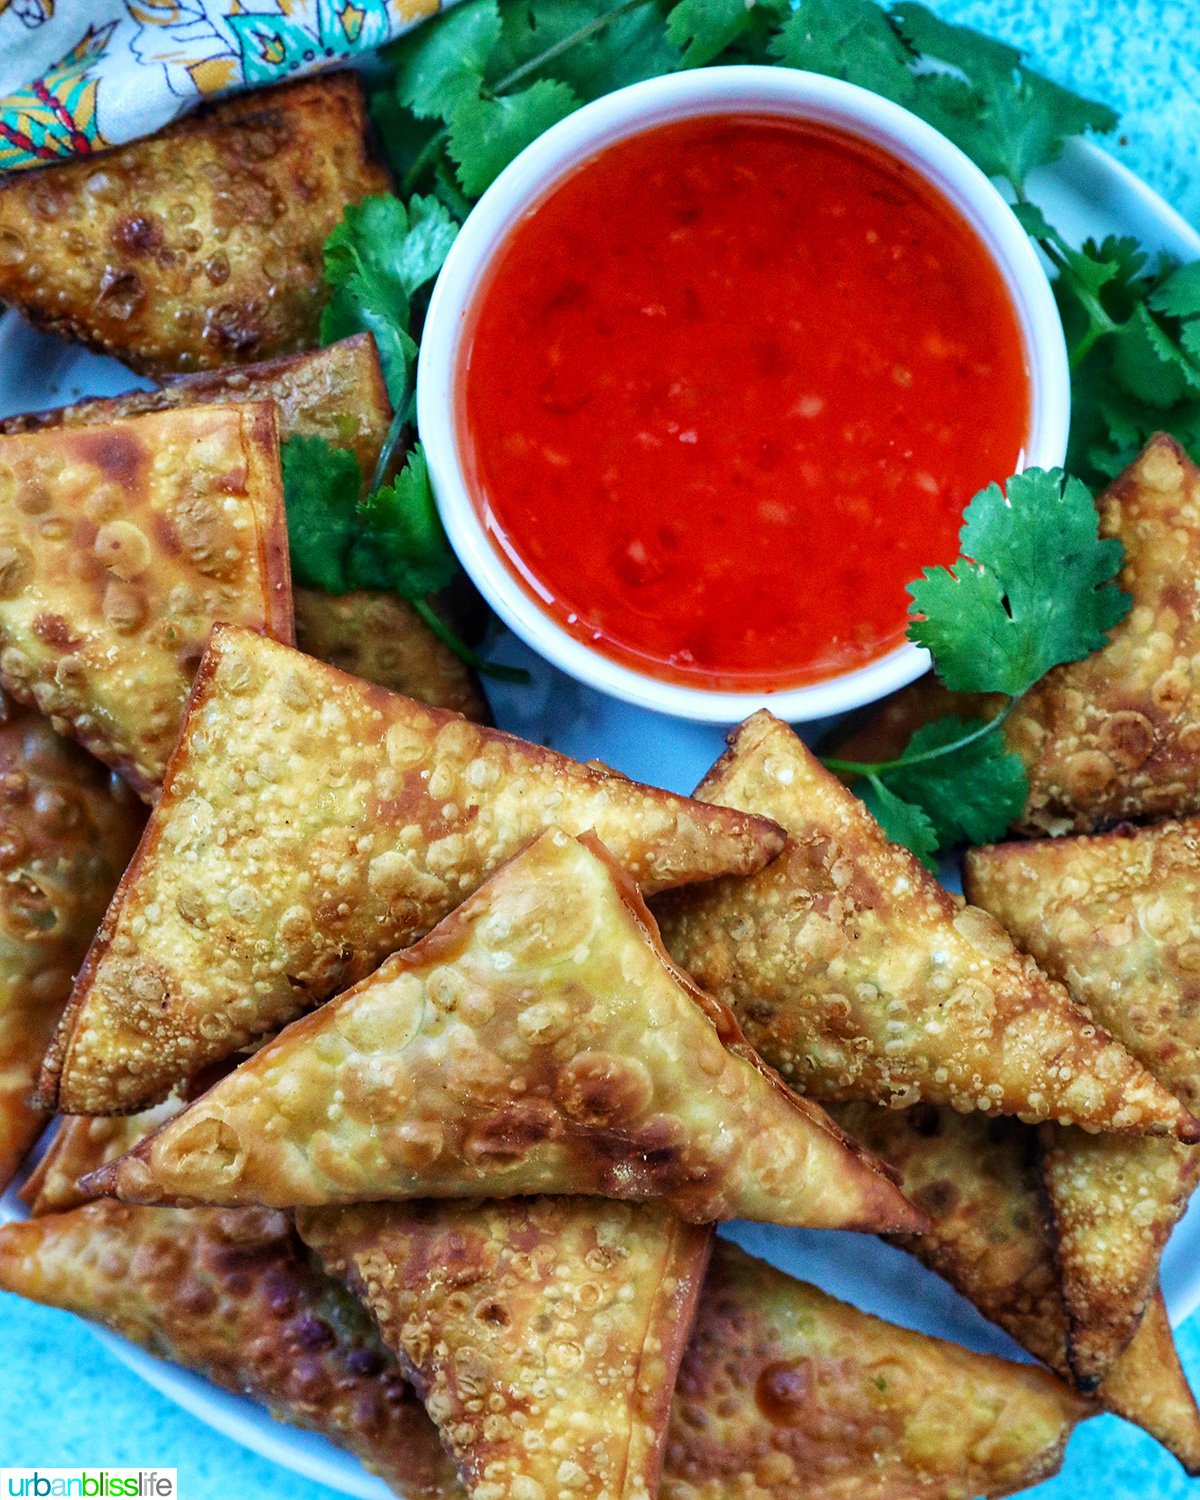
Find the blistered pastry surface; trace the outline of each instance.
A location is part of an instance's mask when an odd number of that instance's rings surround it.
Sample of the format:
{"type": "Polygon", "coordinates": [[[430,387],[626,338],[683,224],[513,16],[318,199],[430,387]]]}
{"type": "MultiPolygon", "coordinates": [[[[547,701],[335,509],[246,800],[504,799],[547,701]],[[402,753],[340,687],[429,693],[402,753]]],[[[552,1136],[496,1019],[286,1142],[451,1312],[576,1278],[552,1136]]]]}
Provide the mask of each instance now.
{"type": "Polygon", "coordinates": [[[96,1184],[134,1201],[184,1199],[294,1206],[393,1198],[527,1195],[542,1192],[662,1200],[696,1222],[738,1217],[818,1226],[916,1227],[919,1222],[875,1163],[846,1144],[830,1123],[732,1044],[665,962],[604,857],[558,831],[550,831],[512,861],[418,945],[387,960],[374,975],[283,1033],[129,1155],[97,1175],[96,1184]]]}
{"type": "Polygon", "coordinates": [[[733,1009],[753,1046],[795,1087],[825,1099],[867,1098],[901,1107],[922,1100],[1036,1120],[1050,1118],[1111,1130],[1166,1132],[1189,1125],[1184,1108],[1015,947],[994,918],[949,896],[909,852],[889,842],[865,808],[782,723],[763,712],[748,720],[698,791],[703,798],[769,816],[789,831],[789,843],[779,860],[745,881],[724,880],[665,898],[656,905],[667,945],[678,962],[733,1009]]]}
{"type": "Polygon", "coordinates": [[[147,798],[157,789],[179,731],[185,702],[213,621],[223,620],[290,638],[292,609],[274,408],[262,405],[193,408],[142,416],[95,427],[72,428],[0,438],[0,683],[22,701],[34,703],[52,722],[120,772],[147,798]]]}
{"type": "Polygon", "coordinates": [[[359,980],[389,954],[425,933],[546,826],[596,833],[633,878],[651,890],[716,874],[755,869],[778,851],[783,836],[768,822],[652,789],[371,686],[245,630],[217,629],[205,661],[167,787],[74,993],[72,1013],[43,1086],[51,1095],[62,1063],[61,1109],[77,1114],[134,1110],[164,1097],[174,1083],[359,980]]]}
{"type": "Polygon", "coordinates": [[[661,1494],[664,1500],[769,1500],[794,1500],[906,1500],[925,1493],[953,1500],[1008,1493],[1053,1474],[1083,1404],[1049,1372],[984,1356],[875,1319],[718,1241],[700,1303],[697,1327],[680,1372],[661,1494]]]}
{"type": "Polygon", "coordinates": [[[642,1500],[655,1496],[671,1396],[708,1255],[709,1230],[685,1225],[662,1208],[565,1197],[484,1202],[383,1205],[299,1211],[297,1227],[331,1273],[345,1280],[373,1312],[387,1344],[401,1356],[458,1464],[472,1500],[548,1500],[567,1493],[581,1500],[642,1500]]]}
{"type": "Polygon", "coordinates": [[[266,1405],[278,1420],[316,1430],[343,1446],[410,1500],[442,1500],[455,1491],[454,1474],[420,1405],[366,1312],[337,1282],[313,1269],[285,1216],[260,1210],[163,1210],[98,1201],[67,1212],[0,1226],[0,1287],[102,1324],[157,1354],[266,1405]]]}
{"type": "Polygon", "coordinates": [[[137,840],[145,817],[141,804],[98,763],[53,731],[48,721],[35,711],[0,698],[0,1187],[7,1182],[39,1130],[43,1117],[30,1102],[43,1055],[70,992],[73,978],[137,840]]]}
{"type": "Polygon", "coordinates": [[[323,276],[323,244],[349,203],[389,189],[387,174],[366,154],[364,94],[355,75],[343,72],[226,98],[149,137],[85,158],[10,177],[0,187],[0,297],[43,326],[111,354],[143,373],[158,375],[259,360],[315,345],[328,292],[323,276]]]}

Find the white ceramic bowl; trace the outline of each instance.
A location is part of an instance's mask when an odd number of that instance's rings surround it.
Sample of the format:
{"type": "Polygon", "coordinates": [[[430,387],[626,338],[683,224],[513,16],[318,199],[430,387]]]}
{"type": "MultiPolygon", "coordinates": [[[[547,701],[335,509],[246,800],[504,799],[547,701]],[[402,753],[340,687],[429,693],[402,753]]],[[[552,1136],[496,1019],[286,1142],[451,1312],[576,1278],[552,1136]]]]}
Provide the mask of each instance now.
{"type": "Polygon", "coordinates": [[[491,257],[513,228],[563,177],[616,141],[670,121],[716,114],[776,115],[822,123],[872,143],[915,169],[955,205],[980,236],[1004,278],[1020,324],[1031,382],[1031,424],[1020,467],[1054,467],[1064,460],[1069,422],[1069,372],[1063,334],[1052,292],[1031,242],[992,183],[956,146],[910,112],[866,90],[828,77],[780,67],[736,66],[678,73],[640,83],[599,99],[554,126],[517,157],[489,188],[463,225],[437,281],[425,325],[417,385],[418,424],[443,525],[462,564],[499,617],[534,650],[582,682],[633,703],[682,717],[716,723],[734,723],[764,704],[790,722],[808,721],[864,705],[912,681],[929,666],[927,653],[906,642],[869,665],[806,686],[769,693],[716,691],[670,682],[617,663],[567,633],[551,619],[517,581],[484,528],[471,496],[458,444],[455,398],[463,332],[491,257]]]}

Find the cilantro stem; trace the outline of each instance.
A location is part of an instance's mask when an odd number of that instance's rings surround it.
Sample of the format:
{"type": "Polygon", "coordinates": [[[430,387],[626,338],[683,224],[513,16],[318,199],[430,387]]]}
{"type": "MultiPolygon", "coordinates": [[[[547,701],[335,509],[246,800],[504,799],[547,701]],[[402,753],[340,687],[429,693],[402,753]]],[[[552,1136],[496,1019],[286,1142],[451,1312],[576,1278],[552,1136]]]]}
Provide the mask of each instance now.
{"type": "Polygon", "coordinates": [[[369,489],[372,494],[383,485],[394,455],[395,449],[405,428],[408,402],[404,401],[395,411],[385,437],[371,480],[369,489]]]}
{"type": "Polygon", "coordinates": [[[585,23],[500,79],[492,88],[493,95],[503,93],[579,43],[608,27],[613,21],[642,4],[645,0],[625,0],[607,12],[585,23]]]}
{"type": "Polygon", "coordinates": [[[1011,714],[1019,699],[1011,696],[1000,713],[968,734],[953,741],[910,756],[902,755],[889,761],[870,763],[845,760],[835,757],[821,757],[822,765],[838,774],[861,775],[872,781],[886,773],[939,759],[975,743],[996,731],[1011,714]]]}
{"type": "Polygon", "coordinates": [[[401,187],[402,196],[408,197],[415,191],[424,172],[436,163],[444,147],[448,134],[448,129],[444,125],[434,133],[421,149],[404,176],[401,187]]]}
{"type": "Polygon", "coordinates": [[[459,639],[457,635],[425,599],[416,599],[411,601],[413,608],[438,638],[453,651],[467,665],[483,675],[497,680],[524,685],[530,681],[529,673],[525,669],[515,668],[489,662],[459,639]]]}

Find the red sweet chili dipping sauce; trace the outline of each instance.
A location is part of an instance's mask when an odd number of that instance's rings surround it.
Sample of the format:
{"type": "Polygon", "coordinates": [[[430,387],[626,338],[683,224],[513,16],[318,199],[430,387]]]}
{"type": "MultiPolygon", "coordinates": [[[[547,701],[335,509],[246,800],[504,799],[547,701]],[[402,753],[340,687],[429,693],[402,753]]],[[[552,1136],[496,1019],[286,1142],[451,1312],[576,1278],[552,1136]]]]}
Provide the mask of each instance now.
{"type": "Polygon", "coordinates": [[[963,508],[977,489],[1014,471],[1028,432],[1031,395],[1023,339],[1003,278],[976,232],[937,190],[898,160],[841,132],[773,117],[710,116],[654,128],[606,148],[551,190],[507,235],[470,309],[457,418],[469,483],[483,521],[518,579],[560,626],[619,662],[667,680],[710,689],[771,691],[810,683],[870,663],[903,639],[907,585],[925,566],[954,559],[963,508]]]}

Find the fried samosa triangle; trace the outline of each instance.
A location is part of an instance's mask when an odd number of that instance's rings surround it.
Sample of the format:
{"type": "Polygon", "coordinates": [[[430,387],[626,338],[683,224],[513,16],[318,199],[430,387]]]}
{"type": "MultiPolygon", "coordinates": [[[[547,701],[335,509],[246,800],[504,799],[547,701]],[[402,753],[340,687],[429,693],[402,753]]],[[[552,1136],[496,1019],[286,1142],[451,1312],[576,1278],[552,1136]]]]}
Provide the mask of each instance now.
{"type": "Polygon", "coordinates": [[[31,703],[152,801],[178,735],[189,690],[214,620],[240,624],[290,641],[293,629],[287,539],[274,406],[264,403],[195,408],[149,414],[100,426],[0,437],[0,684],[22,702],[31,703]]]}
{"type": "Polygon", "coordinates": [[[41,1080],[41,1096],[67,1114],[129,1113],[161,1100],[177,1081],[265,1035],[371,972],[386,956],[423,935],[532,838],[552,824],[574,834],[594,830],[621,865],[647,890],[758,868],[780,851],[784,835],[769,821],[656,790],[369,685],[247,630],[219,627],[213,631],[162,797],[85,965],[41,1080]]]}
{"type": "Polygon", "coordinates": [[[317,344],[321,312],[329,294],[323,278],[323,245],[349,203],[388,189],[387,173],[366,152],[364,90],[354,73],[338,72],[218,99],[154,134],[107,151],[101,161],[87,156],[29,173],[0,175],[0,236],[7,250],[0,265],[0,298],[42,326],[112,355],[142,373],[161,374],[261,360],[317,344]]]}
{"type": "MultiPolygon", "coordinates": [[[[1067,1319],[1049,1226],[1046,1220],[1037,1157],[1037,1132],[1009,1118],[992,1118],[922,1105],[900,1112],[862,1103],[831,1106],[840,1124],[898,1171],[906,1194],[929,1215],[926,1232],[916,1236],[896,1236],[894,1241],[944,1278],[983,1313],[1062,1377],[1070,1380],[1067,1319]]],[[[1106,1409],[1148,1431],[1193,1474],[1200,1473],[1200,1413],[1179,1361],[1161,1294],[1156,1292],[1133,1339],[1095,1394],[1106,1409]]]]}
{"type": "MultiPolygon", "coordinates": [[[[91,398],[49,411],[19,414],[0,421],[0,434],[37,431],[64,426],[93,426],[136,415],[175,407],[268,401],[276,404],[281,444],[294,436],[316,437],[354,452],[367,486],[373,475],[393,415],[374,341],[369,334],[361,334],[330,346],[248,366],[235,366],[170,378],[157,390],[136,390],[111,398],[91,398]]],[[[407,601],[386,592],[355,592],[341,597],[298,587],[294,592],[296,638],[300,649],[339,668],[426,703],[456,711],[478,722],[489,722],[488,709],[474,673],[440,640],[407,601]]]]}
{"type": "Polygon", "coordinates": [[[661,1494],[662,1500],[722,1500],[741,1495],[774,1500],[907,1500],[918,1495],[933,1500],[1006,1495],[1057,1471],[1070,1430],[1088,1412],[1084,1402],[1047,1371],[981,1354],[882,1322],[719,1241],[701,1297],[696,1329],[679,1374],[661,1494]]]}
{"type": "MultiPolygon", "coordinates": [[[[1098,499],[1101,536],[1119,538],[1127,557],[1117,585],[1133,599],[1129,615],[1110,632],[1108,644],[1080,661],[1055,668],[1014,706],[1002,729],[1007,746],[1025,762],[1030,794],[1013,831],[1028,834],[1086,832],[1117,820],[1180,817],[1200,810],[1200,504],[1200,471],[1176,440],[1160,432],[1098,499]]],[[[930,675],[889,699],[859,732],[839,746],[838,755],[861,761],[887,760],[900,753],[915,729],[945,714],[989,718],[1006,705],[1002,696],[950,694],[930,675]]]]}
{"type": "Polygon", "coordinates": [[[724,880],[662,899],[656,907],[669,952],[700,984],[731,1006],[753,1046],[795,1087],[822,1099],[867,1099],[899,1106],[922,1100],[1038,1120],[1052,1118],[1110,1131],[1174,1133],[1194,1140],[1200,1128],[1182,1104],[1073,1004],[1065,990],[1017,950],[993,918],[952,898],[908,851],[890,843],[862,803],[822,766],[789,728],[762,710],[733,733],[731,747],[697,789],[701,799],[773,818],[791,836],[784,854],[770,867],[747,880],[724,880]]]}
{"type": "Polygon", "coordinates": [[[0,1227],[0,1289],[79,1315],[231,1390],[263,1403],[278,1420],[316,1431],[354,1453],[365,1466],[410,1500],[448,1500],[457,1489],[454,1473],[421,1406],[365,1311],[338,1283],[315,1269],[284,1215],[260,1210],[177,1210],[138,1208],[107,1201],[0,1227]]]}
{"type": "Polygon", "coordinates": [[[792,1094],[746,1045],[732,1018],[669,963],[637,889],[598,842],[549,831],[504,867],[420,943],[390,958],[369,978],[290,1027],[128,1154],[85,1180],[84,1187],[138,1201],[187,1201],[291,1207],[406,1198],[572,1194],[664,1202],[695,1223],[735,1217],[823,1227],[917,1228],[921,1224],[875,1161],[852,1148],[819,1108],[792,1094]]]}
{"type": "Polygon", "coordinates": [[[393,415],[374,339],[365,332],[329,345],[248,365],[230,366],[166,378],[158,388],[132,390],[115,396],[86,398],[65,406],[32,413],[18,413],[0,420],[0,434],[22,433],[64,426],[93,426],[151,412],[201,405],[275,402],[281,442],[295,435],[320,437],[332,445],[352,450],[366,479],[372,476],[393,415]]]}
{"type": "Polygon", "coordinates": [[[474,672],[447,646],[437,638],[410,603],[393,594],[359,591],[337,597],[317,590],[297,589],[295,595],[297,644],[300,649],[349,673],[432,706],[452,710],[475,722],[490,723],[490,712],[474,672]]]}
{"type": "Polygon", "coordinates": [[[99,763],[56,733],[45,718],[0,696],[0,1190],[6,1185],[42,1127],[44,1117],[30,1102],[43,1055],[71,991],[72,980],[139,837],[146,813],[136,798],[99,763]]]}
{"type": "MultiPolygon", "coordinates": [[[[965,876],[972,897],[997,916],[1025,949],[1191,1109],[1200,1102],[1200,819],[1098,835],[995,846],[970,852],[965,876]]],[[[1129,1341],[1156,1286],[1162,1248],[1200,1178],[1200,1152],[1159,1141],[1114,1139],[1057,1129],[1048,1133],[1043,1167],[1070,1320],[1072,1368],[1084,1383],[1100,1380],[1129,1341]]]]}
{"type": "Polygon", "coordinates": [[[492,1202],[385,1204],[298,1211],[297,1228],[324,1266],[366,1304],[427,1405],[471,1497],[572,1495],[577,1500],[652,1500],[657,1490],[672,1393],[708,1258],[711,1230],[683,1223],[661,1207],[565,1197],[492,1202]]]}

